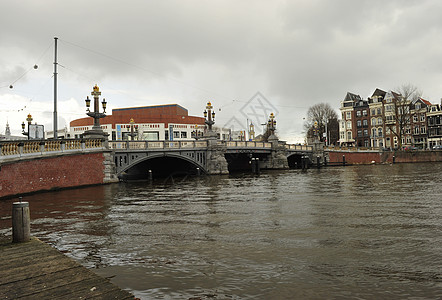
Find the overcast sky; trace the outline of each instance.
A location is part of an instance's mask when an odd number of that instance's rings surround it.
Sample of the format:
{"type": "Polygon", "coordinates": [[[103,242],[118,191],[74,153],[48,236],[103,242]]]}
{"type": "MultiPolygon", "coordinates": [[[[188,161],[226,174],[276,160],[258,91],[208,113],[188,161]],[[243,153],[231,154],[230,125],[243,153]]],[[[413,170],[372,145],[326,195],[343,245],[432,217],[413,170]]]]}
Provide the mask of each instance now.
{"type": "Polygon", "coordinates": [[[85,116],[84,99],[91,91],[94,84],[98,84],[110,108],[141,106],[176,103],[188,109],[190,115],[201,115],[207,101],[212,101],[216,111],[216,126],[246,126],[247,120],[255,122],[258,131],[270,112],[276,112],[279,137],[290,142],[303,140],[303,120],[309,107],[317,103],[326,102],[339,111],[340,103],[348,92],[356,93],[367,99],[377,87],[388,91],[409,83],[421,88],[425,99],[438,104],[442,95],[442,18],[442,1],[373,0],[241,1],[164,0],[152,1],[50,1],[46,0],[24,1],[3,0],[0,16],[0,132],[4,133],[7,120],[14,134],[21,132],[20,124],[30,112],[37,123],[45,125],[45,130],[52,130],[54,37],[58,37],[58,127],[62,128],[72,120],[85,116]]]}

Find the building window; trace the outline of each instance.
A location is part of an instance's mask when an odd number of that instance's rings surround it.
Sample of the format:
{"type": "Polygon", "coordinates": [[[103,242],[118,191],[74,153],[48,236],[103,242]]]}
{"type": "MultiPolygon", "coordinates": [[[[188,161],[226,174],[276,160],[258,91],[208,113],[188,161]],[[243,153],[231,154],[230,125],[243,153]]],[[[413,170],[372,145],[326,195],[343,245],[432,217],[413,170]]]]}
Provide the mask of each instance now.
{"type": "Polygon", "coordinates": [[[362,123],[361,124],[361,120],[357,120],[357,127],[361,127],[362,123]]]}
{"type": "Polygon", "coordinates": [[[423,114],[421,115],[420,116],[420,120],[421,122],[425,122],[425,115],[423,114]]]}
{"type": "Polygon", "coordinates": [[[426,132],[426,127],[422,126],[420,132],[421,130],[421,134],[425,134],[426,132]]]}
{"type": "Polygon", "coordinates": [[[346,119],[349,120],[351,119],[351,112],[346,112],[346,119]]]}
{"type": "Polygon", "coordinates": [[[376,120],[377,119],[373,118],[371,120],[371,125],[374,126],[376,125],[376,120]]]}
{"type": "Polygon", "coordinates": [[[179,138],[180,136],[180,132],[178,131],[174,131],[173,134],[174,139],[175,138],[179,138]]]}
{"type": "Polygon", "coordinates": [[[372,109],[371,111],[371,115],[376,115],[376,109],[372,109]]]}
{"type": "Polygon", "coordinates": [[[390,115],[386,116],[386,121],[389,122],[394,122],[395,120],[394,116],[393,115],[390,115]]]}
{"type": "Polygon", "coordinates": [[[187,132],[183,131],[181,133],[181,138],[187,138],[187,132]]]}
{"type": "Polygon", "coordinates": [[[169,140],[169,131],[167,130],[165,130],[165,140],[169,140]]]}
{"type": "Polygon", "coordinates": [[[378,128],[378,136],[381,137],[382,137],[382,128],[378,128]]]}
{"type": "Polygon", "coordinates": [[[381,108],[378,108],[377,110],[377,114],[380,115],[381,113],[381,108]]]}
{"type": "Polygon", "coordinates": [[[363,116],[367,116],[367,110],[363,110],[362,112],[363,116]]]}
{"type": "Polygon", "coordinates": [[[348,128],[346,129],[351,129],[352,128],[351,123],[351,121],[347,121],[346,127],[348,128]]]}
{"type": "Polygon", "coordinates": [[[369,140],[365,140],[364,142],[364,146],[367,147],[369,147],[369,142],[370,144],[369,140]]]}
{"type": "Polygon", "coordinates": [[[356,113],[357,117],[361,117],[361,111],[358,110],[356,113]]]}
{"type": "Polygon", "coordinates": [[[382,118],[378,118],[377,120],[377,124],[380,125],[382,125],[383,121],[382,123],[382,118]]]}
{"type": "Polygon", "coordinates": [[[366,127],[368,126],[368,121],[369,120],[365,119],[363,121],[363,126],[366,127]]]}
{"type": "Polygon", "coordinates": [[[353,132],[349,131],[347,133],[347,139],[350,140],[352,139],[352,133],[353,132]]]}
{"type": "Polygon", "coordinates": [[[358,130],[357,132],[357,136],[360,137],[362,137],[362,130],[358,130]]]}
{"type": "Polygon", "coordinates": [[[417,122],[418,120],[418,116],[417,115],[413,115],[413,122],[417,122]]]}
{"type": "Polygon", "coordinates": [[[415,126],[414,129],[414,134],[419,134],[420,131],[419,126],[415,126]]]}
{"type": "Polygon", "coordinates": [[[364,136],[368,136],[368,130],[366,129],[364,129],[364,136]]]}
{"type": "Polygon", "coordinates": [[[372,135],[373,139],[375,137],[377,137],[377,132],[375,128],[373,128],[372,131],[372,135]]]}

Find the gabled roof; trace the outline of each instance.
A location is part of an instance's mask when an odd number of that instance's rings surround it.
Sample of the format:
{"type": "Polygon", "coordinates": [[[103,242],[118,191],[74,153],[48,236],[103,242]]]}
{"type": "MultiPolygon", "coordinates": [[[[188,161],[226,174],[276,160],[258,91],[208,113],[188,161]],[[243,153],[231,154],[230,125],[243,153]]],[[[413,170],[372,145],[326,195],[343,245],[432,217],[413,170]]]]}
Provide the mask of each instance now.
{"type": "Polygon", "coordinates": [[[428,101],[420,97],[417,99],[420,100],[425,104],[429,106],[433,105],[428,101]]]}
{"type": "Polygon", "coordinates": [[[377,89],[373,92],[372,97],[376,96],[384,98],[386,93],[386,92],[378,88],[375,88],[377,89]]]}
{"type": "Polygon", "coordinates": [[[344,99],[345,102],[353,102],[363,99],[360,96],[349,92],[347,92],[346,97],[344,99]]]}

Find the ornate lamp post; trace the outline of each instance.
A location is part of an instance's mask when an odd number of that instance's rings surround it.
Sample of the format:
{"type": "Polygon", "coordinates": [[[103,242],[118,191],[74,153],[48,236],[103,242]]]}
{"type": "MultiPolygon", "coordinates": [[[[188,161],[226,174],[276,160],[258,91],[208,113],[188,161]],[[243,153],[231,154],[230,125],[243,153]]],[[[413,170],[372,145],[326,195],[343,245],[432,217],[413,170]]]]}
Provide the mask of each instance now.
{"type": "Polygon", "coordinates": [[[212,127],[215,122],[215,112],[213,111],[213,107],[210,101],[207,104],[206,109],[204,112],[205,122],[208,126],[208,130],[206,136],[207,137],[216,137],[216,133],[214,131],[213,133],[212,127]]]}
{"type": "Polygon", "coordinates": [[[198,140],[199,139],[198,130],[198,126],[199,125],[195,124],[195,130],[193,132],[193,136],[195,140],[198,140]]]}
{"type": "Polygon", "coordinates": [[[107,103],[103,97],[102,103],[103,113],[99,113],[99,97],[101,94],[97,85],[95,85],[91,94],[94,98],[94,111],[91,113],[90,108],[91,101],[87,95],[86,102],[87,113],[86,114],[94,119],[94,124],[91,130],[86,131],[84,134],[84,137],[101,138],[107,135],[101,128],[99,119],[106,117],[106,107],[107,103]]]}
{"type": "Polygon", "coordinates": [[[268,124],[268,128],[270,132],[270,135],[274,135],[274,134],[276,127],[276,122],[275,117],[273,113],[271,113],[269,117],[268,124]]]}
{"type": "Polygon", "coordinates": [[[272,112],[269,117],[269,119],[267,123],[267,127],[269,132],[269,137],[266,139],[269,141],[277,141],[278,139],[275,134],[276,127],[276,123],[275,116],[272,112]]]}
{"type": "Polygon", "coordinates": [[[132,118],[131,117],[129,124],[130,122],[130,131],[131,131],[129,135],[130,137],[131,135],[131,140],[134,140],[134,137],[138,134],[134,132],[134,127],[137,129],[138,126],[134,126],[134,119],[132,118]]]}
{"type": "Polygon", "coordinates": [[[29,113],[26,119],[28,126],[28,130],[26,133],[25,128],[25,124],[23,121],[21,125],[22,127],[22,134],[26,136],[27,136],[28,140],[30,139],[29,132],[29,126],[30,126],[32,121],[33,121],[32,115],[30,114],[29,113]]]}

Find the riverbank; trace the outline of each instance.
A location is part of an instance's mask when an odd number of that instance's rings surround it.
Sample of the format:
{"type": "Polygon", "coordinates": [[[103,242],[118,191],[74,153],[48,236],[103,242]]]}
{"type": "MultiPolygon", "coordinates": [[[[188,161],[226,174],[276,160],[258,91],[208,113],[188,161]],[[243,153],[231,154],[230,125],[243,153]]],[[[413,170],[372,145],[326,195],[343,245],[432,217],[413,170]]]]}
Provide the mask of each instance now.
{"type": "Polygon", "coordinates": [[[387,151],[363,150],[355,148],[356,149],[348,149],[344,150],[338,149],[334,150],[330,149],[326,150],[328,154],[328,162],[333,165],[344,164],[368,164],[400,163],[440,162],[442,162],[442,151],[419,150],[415,151],[387,151]]]}

